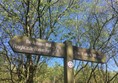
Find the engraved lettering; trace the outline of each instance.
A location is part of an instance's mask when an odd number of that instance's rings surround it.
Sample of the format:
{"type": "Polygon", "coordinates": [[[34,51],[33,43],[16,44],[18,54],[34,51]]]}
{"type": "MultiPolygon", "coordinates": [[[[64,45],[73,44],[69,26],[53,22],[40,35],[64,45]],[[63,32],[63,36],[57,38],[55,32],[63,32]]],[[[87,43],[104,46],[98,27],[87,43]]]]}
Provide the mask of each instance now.
{"type": "Polygon", "coordinates": [[[51,47],[51,44],[47,43],[46,42],[46,47],[51,47]]]}
{"type": "Polygon", "coordinates": [[[32,42],[26,39],[26,43],[28,44],[32,44],[30,43],[32,42]]]}

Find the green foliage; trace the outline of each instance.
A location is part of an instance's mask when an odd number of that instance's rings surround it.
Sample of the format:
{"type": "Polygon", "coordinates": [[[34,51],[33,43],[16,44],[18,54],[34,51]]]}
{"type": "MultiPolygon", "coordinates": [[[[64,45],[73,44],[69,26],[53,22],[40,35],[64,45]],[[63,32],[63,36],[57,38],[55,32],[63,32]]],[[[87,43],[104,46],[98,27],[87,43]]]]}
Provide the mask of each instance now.
{"type": "Polygon", "coordinates": [[[118,27],[117,23],[118,21],[117,17],[118,13],[117,8],[117,1],[111,2],[108,0],[102,1],[104,0],[48,0],[1,0],[0,5],[0,33],[1,31],[0,38],[0,56],[0,67],[0,81],[3,83],[29,83],[29,80],[32,79],[34,80],[34,83],[43,82],[58,83],[62,83],[64,82],[63,75],[64,71],[63,70],[63,66],[61,66],[57,63],[55,63],[54,67],[49,67],[47,63],[50,58],[39,56],[19,53],[14,53],[8,44],[9,39],[13,37],[15,35],[26,35],[31,37],[36,38],[46,39],[52,41],[58,41],[63,42],[67,40],[72,41],[73,45],[74,45],[85,48],[89,48],[99,50],[106,54],[107,58],[107,60],[106,64],[102,65],[98,65],[96,69],[94,69],[96,64],[92,63],[93,65],[88,64],[85,68],[83,64],[76,64],[80,66],[76,71],[75,69],[75,73],[78,73],[76,77],[75,78],[75,83],[79,83],[77,82],[84,83],[106,83],[110,82],[113,83],[117,83],[118,79],[117,72],[111,72],[109,71],[114,70],[114,65],[118,68],[117,63],[118,65],[118,42],[118,37],[117,39],[118,33],[118,27]],[[3,51],[5,52],[1,52],[1,48],[3,51]],[[110,64],[115,63],[112,65],[110,64]],[[115,59],[112,58],[115,57],[115,59]],[[104,68],[99,68],[102,67],[104,68]]]}

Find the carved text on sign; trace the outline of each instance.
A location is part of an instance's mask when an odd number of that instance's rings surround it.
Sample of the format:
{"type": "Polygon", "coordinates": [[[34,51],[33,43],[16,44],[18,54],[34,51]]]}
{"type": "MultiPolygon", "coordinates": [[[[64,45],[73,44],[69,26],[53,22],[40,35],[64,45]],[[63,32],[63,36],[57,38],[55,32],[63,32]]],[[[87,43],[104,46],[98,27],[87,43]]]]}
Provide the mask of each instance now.
{"type": "MultiPolygon", "coordinates": [[[[45,40],[39,39],[31,38],[24,36],[14,36],[9,42],[10,45],[15,52],[28,53],[33,54],[37,54],[41,55],[40,54],[48,56],[57,57],[64,58],[66,56],[65,51],[66,47],[65,44],[61,43],[57,43],[51,42],[45,40]]],[[[69,48],[68,54],[69,52],[73,52],[73,58],[76,60],[91,61],[91,62],[104,63],[106,60],[106,58],[104,54],[98,51],[91,49],[87,49],[74,46],[72,46],[73,50],[69,48]]]]}
{"type": "Polygon", "coordinates": [[[56,57],[56,56],[60,57],[64,57],[65,53],[64,55],[65,51],[64,53],[65,49],[64,51],[64,44],[60,43],[49,42],[41,39],[37,39],[25,37],[23,36],[16,36],[11,40],[9,41],[11,42],[9,42],[12,47],[14,51],[23,52],[21,53],[25,52],[25,53],[40,54],[46,55],[50,56],[48,55],[52,56],[56,57]],[[16,43],[13,43],[14,42],[16,43]]]}

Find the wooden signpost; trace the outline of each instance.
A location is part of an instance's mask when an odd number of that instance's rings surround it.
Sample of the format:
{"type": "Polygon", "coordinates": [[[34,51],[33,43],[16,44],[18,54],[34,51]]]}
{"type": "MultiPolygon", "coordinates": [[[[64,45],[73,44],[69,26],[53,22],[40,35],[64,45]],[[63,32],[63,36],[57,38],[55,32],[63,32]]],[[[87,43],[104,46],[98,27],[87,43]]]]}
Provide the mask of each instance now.
{"type": "Polygon", "coordinates": [[[12,38],[9,42],[10,45],[15,52],[27,53],[36,54],[41,54],[47,56],[58,57],[62,57],[63,58],[65,54],[64,50],[65,48],[64,49],[65,45],[61,43],[59,43],[49,42],[45,40],[37,39],[33,38],[29,38],[25,36],[16,36],[12,38]]]}
{"type": "Polygon", "coordinates": [[[16,36],[12,38],[9,42],[10,46],[12,47],[13,51],[23,53],[38,54],[36,55],[41,54],[45,56],[49,56],[54,57],[64,58],[64,83],[72,83],[75,81],[73,80],[74,78],[73,61],[74,58],[74,60],[78,60],[89,61],[99,63],[104,63],[106,60],[106,58],[104,54],[98,51],[90,49],[81,48],[74,46],[73,47],[71,42],[60,43],[50,42],[45,40],[39,39],[31,38],[24,36],[16,36]]]}
{"type": "Polygon", "coordinates": [[[80,60],[93,62],[100,63],[104,63],[106,60],[106,56],[102,53],[99,51],[98,51],[91,49],[80,48],[75,46],[73,46],[73,50],[74,54],[73,52],[74,56],[75,61],[76,60],[80,60]]]}

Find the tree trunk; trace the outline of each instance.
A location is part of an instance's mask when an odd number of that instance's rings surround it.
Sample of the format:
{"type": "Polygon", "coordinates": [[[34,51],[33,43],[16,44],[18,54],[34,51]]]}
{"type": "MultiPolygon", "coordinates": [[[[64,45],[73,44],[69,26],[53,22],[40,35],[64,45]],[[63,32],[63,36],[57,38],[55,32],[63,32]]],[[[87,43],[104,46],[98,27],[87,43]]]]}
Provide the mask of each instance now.
{"type": "Polygon", "coordinates": [[[33,83],[34,73],[35,72],[32,60],[31,56],[32,57],[31,55],[28,55],[27,59],[29,60],[27,61],[28,63],[27,62],[28,68],[27,76],[26,83],[33,83]]]}

